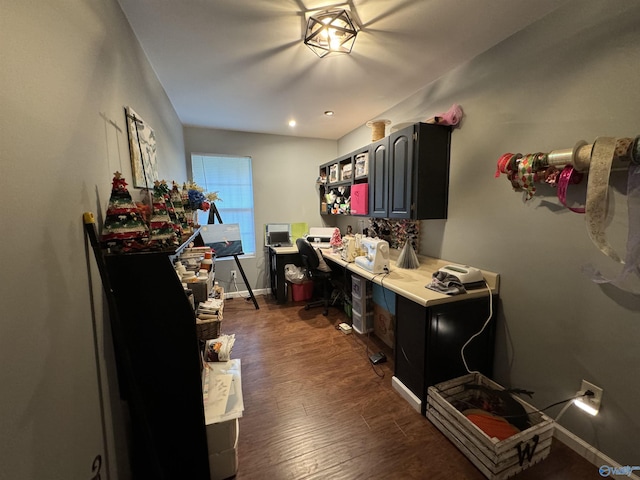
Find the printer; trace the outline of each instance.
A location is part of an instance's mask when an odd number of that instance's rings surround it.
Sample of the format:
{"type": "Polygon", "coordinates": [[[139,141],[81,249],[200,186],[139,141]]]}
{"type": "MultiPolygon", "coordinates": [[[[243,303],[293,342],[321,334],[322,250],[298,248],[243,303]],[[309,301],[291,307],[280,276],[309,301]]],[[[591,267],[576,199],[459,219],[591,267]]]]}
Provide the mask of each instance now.
{"type": "Polygon", "coordinates": [[[360,247],[364,252],[364,256],[357,256],[355,259],[355,264],[368,271],[375,274],[383,273],[389,269],[389,245],[387,241],[377,238],[362,238],[360,242],[360,247]]]}
{"type": "Polygon", "coordinates": [[[308,242],[314,247],[321,248],[331,248],[330,242],[336,227],[310,227],[309,232],[305,237],[308,242]]]}

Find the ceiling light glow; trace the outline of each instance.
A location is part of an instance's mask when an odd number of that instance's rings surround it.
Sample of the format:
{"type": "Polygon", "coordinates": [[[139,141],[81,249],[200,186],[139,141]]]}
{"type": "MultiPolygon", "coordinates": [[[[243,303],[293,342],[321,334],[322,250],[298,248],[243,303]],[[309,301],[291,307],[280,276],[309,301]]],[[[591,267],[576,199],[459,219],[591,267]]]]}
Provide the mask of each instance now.
{"type": "Polygon", "coordinates": [[[357,33],[357,29],[347,10],[341,9],[334,9],[315,12],[308,18],[307,26],[303,42],[321,58],[331,53],[350,53],[356,38],[357,33]]]}

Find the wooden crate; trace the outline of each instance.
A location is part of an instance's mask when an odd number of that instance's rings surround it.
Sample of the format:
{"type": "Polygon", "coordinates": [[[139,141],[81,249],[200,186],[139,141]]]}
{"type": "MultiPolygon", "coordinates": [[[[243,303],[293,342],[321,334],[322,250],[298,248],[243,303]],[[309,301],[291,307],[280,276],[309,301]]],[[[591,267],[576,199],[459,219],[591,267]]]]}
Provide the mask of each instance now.
{"type": "Polygon", "coordinates": [[[468,419],[450,403],[467,399],[476,394],[477,390],[465,389],[465,384],[476,384],[504,391],[503,387],[480,374],[476,373],[467,375],[429,387],[427,397],[426,416],[448,439],[454,443],[487,478],[498,480],[509,478],[547,457],[550,451],[553,433],[553,420],[516,396],[512,395],[524,408],[528,414],[532,426],[502,441],[490,437],[468,419]]]}

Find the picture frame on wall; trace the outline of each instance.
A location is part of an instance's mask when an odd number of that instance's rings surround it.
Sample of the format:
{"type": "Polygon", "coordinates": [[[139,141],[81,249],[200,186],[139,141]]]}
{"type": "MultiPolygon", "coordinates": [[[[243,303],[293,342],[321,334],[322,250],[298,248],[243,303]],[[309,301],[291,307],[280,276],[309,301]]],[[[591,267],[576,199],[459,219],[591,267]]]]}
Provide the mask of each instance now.
{"type": "Polygon", "coordinates": [[[158,178],[156,152],[156,138],[153,129],[130,107],[125,107],[125,111],[132,171],[133,184],[134,188],[153,188],[155,182],[158,178]]]}

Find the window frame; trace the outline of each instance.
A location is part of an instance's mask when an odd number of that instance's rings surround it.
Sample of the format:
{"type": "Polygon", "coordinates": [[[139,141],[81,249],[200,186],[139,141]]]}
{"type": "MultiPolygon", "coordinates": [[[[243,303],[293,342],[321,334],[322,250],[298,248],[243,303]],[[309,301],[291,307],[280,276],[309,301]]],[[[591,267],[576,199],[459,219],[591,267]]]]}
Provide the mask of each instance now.
{"type": "MultiPolygon", "coordinates": [[[[255,257],[257,253],[256,231],[255,220],[255,204],[253,174],[253,158],[248,155],[221,154],[206,152],[191,152],[190,155],[191,166],[190,170],[191,180],[204,190],[205,196],[207,193],[218,192],[221,199],[216,205],[223,223],[239,223],[243,247],[243,255],[237,256],[240,258],[248,258],[255,257]],[[251,219],[251,227],[250,232],[245,232],[248,226],[247,221],[243,221],[225,220],[224,210],[225,197],[224,188],[232,188],[228,182],[217,186],[212,182],[207,182],[206,168],[205,163],[206,158],[225,159],[236,159],[247,161],[248,165],[249,175],[241,180],[249,182],[250,188],[250,208],[244,207],[230,207],[243,211],[250,215],[251,219]],[[199,179],[195,174],[194,167],[198,162],[201,162],[203,179],[199,179]]],[[[230,259],[234,257],[227,257],[215,260],[219,261],[230,259]]],[[[198,216],[200,222],[205,214],[200,213],[198,216]]],[[[211,213],[211,209],[206,213],[207,217],[206,223],[211,213]]],[[[246,186],[246,182],[241,185],[246,186]]]]}

